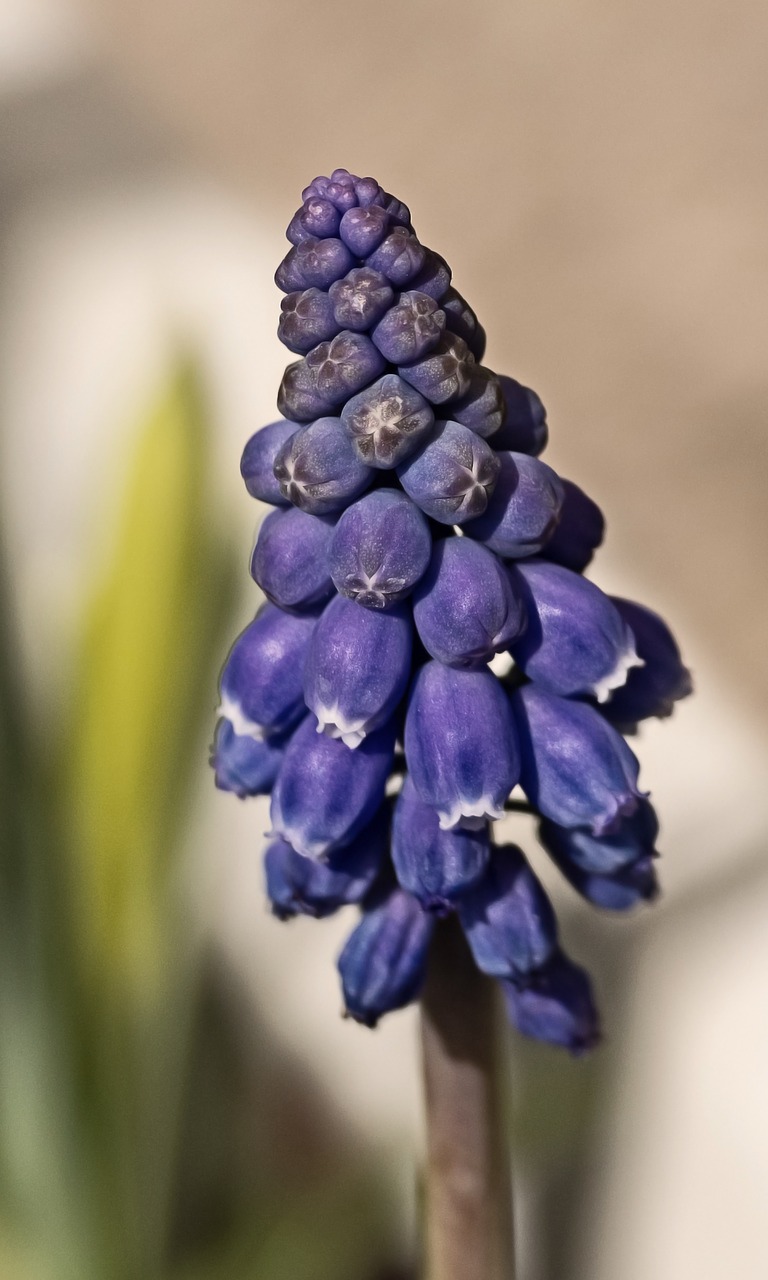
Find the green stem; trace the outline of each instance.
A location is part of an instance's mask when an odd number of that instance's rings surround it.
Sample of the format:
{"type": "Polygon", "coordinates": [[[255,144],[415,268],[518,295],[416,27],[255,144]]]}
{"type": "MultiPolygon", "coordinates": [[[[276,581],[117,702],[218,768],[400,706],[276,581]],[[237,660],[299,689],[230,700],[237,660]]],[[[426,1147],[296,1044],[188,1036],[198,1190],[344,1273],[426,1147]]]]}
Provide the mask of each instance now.
{"type": "Polygon", "coordinates": [[[441,922],[436,931],[422,1004],[422,1035],[427,1131],[426,1226],[427,1280],[515,1280],[509,1157],[501,1104],[498,1062],[500,1048],[497,1021],[498,994],[497,985],[477,970],[456,919],[441,922]]]}

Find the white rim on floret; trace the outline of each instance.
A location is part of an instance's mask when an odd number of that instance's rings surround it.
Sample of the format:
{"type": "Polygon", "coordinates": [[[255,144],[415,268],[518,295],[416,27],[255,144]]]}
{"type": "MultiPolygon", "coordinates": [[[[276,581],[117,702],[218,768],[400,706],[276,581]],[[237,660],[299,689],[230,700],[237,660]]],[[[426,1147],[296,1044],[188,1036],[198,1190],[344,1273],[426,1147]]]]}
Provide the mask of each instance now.
{"type": "Polygon", "coordinates": [[[621,655],[613,670],[594,685],[592,690],[599,704],[607,701],[613,691],[623,686],[626,682],[629,671],[634,668],[644,666],[646,662],[637,655],[634,642],[631,642],[621,655]]]}
{"type": "Polygon", "coordinates": [[[474,829],[482,827],[487,820],[494,821],[503,817],[504,813],[503,806],[498,806],[490,795],[484,795],[475,802],[471,802],[465,798],[458,800],[447,810],[438,810],[439,825],[441,830],[447,830],[451,829],[460,823],[465,826],[474,829]]]}
{"type": "Polygon", "coordinates": [[[334,739],[340,739],[347,747],[354,749],[365,739],[370,727],[370,717],[360,717],[353,719],[346,717],[337,704],[333,706],[326,706],[322,704],[314,709],[318,721],[316,732],[334,739]]]}
{"type": "Polygon", "coordinates": [[[237,736],[247,736],[263,742],[266,736],[264,728],[246,716],[242,710],[241,705],[224,693],[221,702],[217,710],[216,715],[229,721],[237,736]]]}

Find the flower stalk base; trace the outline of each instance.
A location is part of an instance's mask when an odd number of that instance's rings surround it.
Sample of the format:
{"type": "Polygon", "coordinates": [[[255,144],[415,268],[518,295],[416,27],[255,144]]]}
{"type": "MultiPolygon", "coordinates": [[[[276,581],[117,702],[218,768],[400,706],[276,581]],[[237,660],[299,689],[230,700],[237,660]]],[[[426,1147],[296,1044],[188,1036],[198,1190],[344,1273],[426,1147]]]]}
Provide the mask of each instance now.
{"type": "Polygon", "coordinates": [[[425,1244],[426,1248],[425,1280],[515,1280],[509,1156],[500,1087],[500,1027],[497,986],[477,969],[461,930],[453,918],[441,922],[435,931],[422,1003],[422,1042],[425,1095],[427,1155],[425,1244]]]}

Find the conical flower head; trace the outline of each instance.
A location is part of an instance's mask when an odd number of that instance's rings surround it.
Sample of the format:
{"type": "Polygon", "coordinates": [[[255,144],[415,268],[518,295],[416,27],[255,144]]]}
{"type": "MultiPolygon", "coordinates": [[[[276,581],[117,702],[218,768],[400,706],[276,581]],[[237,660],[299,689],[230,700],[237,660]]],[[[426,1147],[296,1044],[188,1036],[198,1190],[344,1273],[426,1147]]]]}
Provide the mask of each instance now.
{"type": "Polygon", "coordinates": [[[277,335],[292,354],[276,397],[281,418],[250,438],[240,468],[249,494],[274,508],[262,521],[251,562],[252,575],[270,602],[236,641],[224,667],[212,759],[217,787],[243,797],[271,792],[272,835],[264,863],[274,914],[324,916],[345,904],[358,903],[363,913],[339,960],[346,1009],[366,1025],[419,996],[435,919],[453,912],[464,929],[477,965],[502,983],[511,1019],[523,1033],[580,1053],[597,1042],[598,1024],[589,978],[560,951],[553,909],[521,847],[493,844],[492,822],[524,803],[539,821],[539,841],[572,887],[592,906],[622,912],[655,896],[657,819],[638,784],[638,762],[623,737],[648,716],[665,716],[690,690],[690,678],[666,623],[639,604],[606,595],[582,576],[604,536],[604,515],[587,493],[539,459],[549,439],[546,412],[536,391],[483,365],[486,334],[472,306],[455,286],[448,262],[419,239],[408,207],[374,180],[340,168],[310,181],[288,226],[288,250],[274,277],[283,293],[277,335]],[[528,800],[509,799],[519,782],[528,800]]]}

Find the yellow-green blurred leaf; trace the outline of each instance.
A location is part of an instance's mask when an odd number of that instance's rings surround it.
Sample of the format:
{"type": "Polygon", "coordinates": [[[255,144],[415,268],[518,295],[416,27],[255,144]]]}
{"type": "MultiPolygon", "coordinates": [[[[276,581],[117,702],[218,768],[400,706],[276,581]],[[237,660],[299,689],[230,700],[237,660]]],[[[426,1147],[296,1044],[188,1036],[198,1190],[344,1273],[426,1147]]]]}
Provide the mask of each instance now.
{"type": "Polygon", "coordinates": [[[197,732],[202,711],[209,715],[213,697],[214,649],[220,646],[220,624],[230,586],[226,555],[213,516],[208,484],[207,425],[197,374],[188,362],[178,368],[137,433],[136,451],[122,487],[114,477],[119,516],[111,559],[87,606],[62,780],[64,797],[71,807],[73,872],[80,944],[86,973],[149,996],[165,961],[164,894],[191,754],[202,747],[197,732]]]}

